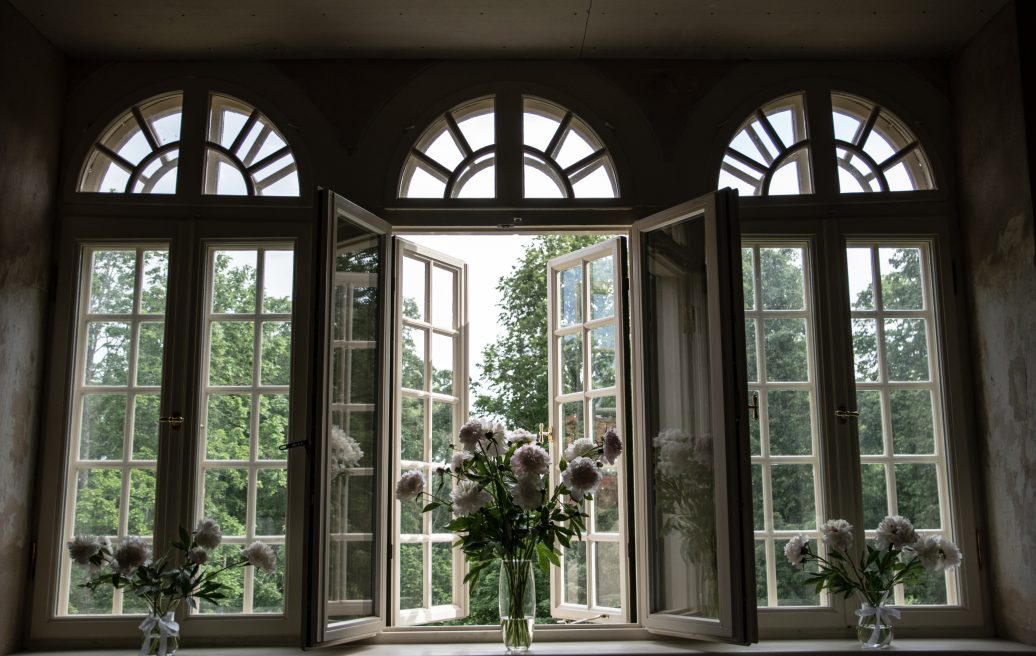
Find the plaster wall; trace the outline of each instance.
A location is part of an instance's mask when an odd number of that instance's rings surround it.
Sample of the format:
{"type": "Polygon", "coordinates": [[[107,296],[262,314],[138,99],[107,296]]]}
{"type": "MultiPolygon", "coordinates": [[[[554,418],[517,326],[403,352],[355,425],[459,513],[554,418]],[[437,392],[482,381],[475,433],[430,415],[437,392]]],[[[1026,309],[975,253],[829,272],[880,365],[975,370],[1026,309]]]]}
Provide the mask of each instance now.
{"type": "Polygon", "coordinates": [[[1036,552],[1036,522],[1032,522],[1032,510],[1036,504],[1036,418],[1031,404],[1036,378],[1036,267],[1031,186],[1026,141],[1026,124],[1020,77],[1015,7],[1010,3],[958,54],[953,63],[961,218],[965,247],[975,373],[976,421],[987,508],[984,567],[991,573],[992,604],[998,635],[1036,646],[1036,569],[1031,566],[1031,554],[1036,552]]]}
{"type": "Polygon", "coordinates": [[[3,377],[0,386],[0,562],[4,563],[4,594],[0,600],[0,654],[9,654],[21,646],[29,561],[33,481],[44,355],[43,333],[46,320],[49,261],[54,218],[64,77],[64,59],[6,2],[0,2],[0,61],[5,62],[0,71],[0,371],[3,377]]]}

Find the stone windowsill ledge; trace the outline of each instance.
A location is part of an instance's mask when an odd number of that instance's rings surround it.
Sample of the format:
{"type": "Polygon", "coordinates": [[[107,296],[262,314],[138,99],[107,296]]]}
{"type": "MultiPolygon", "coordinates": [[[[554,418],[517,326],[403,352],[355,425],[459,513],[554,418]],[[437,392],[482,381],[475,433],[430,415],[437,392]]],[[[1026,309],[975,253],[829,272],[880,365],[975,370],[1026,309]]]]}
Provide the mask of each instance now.
{"type": "MultiPolygon", "coordinates": [[[[733,653],[799,656],[805,654],[860,655],[859,644],[844,640],[769,640],[747,647],[726,644],[685,641],[608,641],[542,642],[534,644],[529,656],[617,656],[624,655],[671,656],[683,654],[718,654],[733,653]]],[[[442,643],[438,644],[404,644],[346,645],[307,652],[299,648],[287,647],[226,648],[192,647],[188,644],[177,651],[177,656],[296,656],[301,654],[367,656],[501,656],[504,652],[502,645],[495,643],[479,643],[459,644],[442,643]]],[[[896,639],[892,647],[882,653],[950,654],[954,656],[965,656],[989,654],[1036,654],[1036,647],[1003,640],[987,639],[896,639]]],[[[78,656],[134,656],[137,650],[75,650],[24,652],[20,656],[59,656],[67,654],[78,656]]]]}

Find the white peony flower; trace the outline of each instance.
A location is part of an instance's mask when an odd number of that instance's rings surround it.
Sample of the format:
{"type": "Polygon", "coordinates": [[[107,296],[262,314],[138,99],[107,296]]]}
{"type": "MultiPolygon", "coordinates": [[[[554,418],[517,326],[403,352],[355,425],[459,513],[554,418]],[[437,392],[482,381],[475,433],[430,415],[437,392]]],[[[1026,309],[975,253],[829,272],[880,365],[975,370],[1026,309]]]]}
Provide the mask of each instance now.
{"type": "Polygon", "coordinates": [[[955,543],[939,535],[920,536],[911,547],[926,570],[941,571],[959,565],[962,559],[961,551],[955,543]]]}
{"type": "Polygon", "coordinates": [[[809,541],[808,537],[804,534],[800,533],[789,540],[785,547],[784,552],[787,559],[796,569],[801,569],[803,562],[803,552],[809,541]]]}
{"type": "Polygon", "coordinates": [[[516,505],[526,510],[534,510],[540,507],[543,502],[543,489],[541,485],[541,481],[537,478],[527,478],[519,481],[510,491],[512,498],[516,505]]]}
{"type": "Polygon", "coordinates": [[[598,445],[593,439],[584,437],[573,441],[565,450],[563,455],[566,461],[570,462],[580,457],[587,456],[595,451],[598,445]]]}
{"type": "Polygon", "coordinates": [[[191,562],[198,565],[203,565],[208,562],[209,556],[208,552],[204,548],[198,547],[190,549],[187,555],[187,559],[191,562]]]}
{"type": "Polygon", "coordinates": [[[536,441],[536,435],[523,429],[517,429],[506,434],[506,440],[509,445],[518,444],[529,444],[536,441]]]}
{"type": "Polygon", "coordinates": [[[454,488],[451,494],[451,499],[454,511],[454,515],[458,517],[470,515],[476,512],[488,503],[491,499],[490,495],[483,488],[473,481],[467,480],[462,480],[454,488]]]}
{"type": "Polygon", "coordinates": [[[511,466],[517,479],[523,479],[541,476],[547,472],[551,463],[551,458],[546,450],[535,444],[525,444],[514,451],[510,461],[511,466]]]}
{"type": "Polygon", "coordinates": [[[396,498],[402,502],[409,501],[415,498],[424,490],[425,484],[425,479],[423,474],[418,470],[409,470],[403,474],[397,483],[396,490],[396,498]]]}
{"type": "Polygon", "coordinates": [[[71,559],[79,565],[85,566],[90,564],[90,559],[99,553],[102,547],[101,541],[97,536],[87,535],[76,535],[67,545],[71,559]]]}
{"type": "Polygon", "coordinates": [[[357,466],[364,455],[361,448],[356,440],[339,427],[334,426],[331,431],[330,450],[328,467],[333,478],[346,470],[357,466]]]}
{"type": "Polygon", "coordinates": [[[877,529],[876,543],[879,549],[885,549],[890,546],[899,549],[912,544],[916,541],[916,533],[910,521],[902,516],[886,516],[880,523],[877,529]]]}
{"type": "Polygon", "coordinates": [[[216,521],[208,518],[204,518],[200,520],[195,533],[194,540],[199,546],[205,549],[213,549],[220,544],[223,536],[219,525],[216,521]]]}
{"type": "Polygon", "coordinates": [[[272,548],[260,541],[254,541],[245,548],[241,550],[241,555],[246,559],[249,564],[269,572],[275,571],[276,563],[276,556],[272,548]]]}
{"type": "Polygon", "coordinates": [[[580,501],[584,495],[593,493],[602,479],[602,475],[596,462],[588,457],[580,456],[571,461],[566,469],[562,474],[562,482],[569,491],[573,500],[580,501]]]}
{"type": "Polygon", "coordinates": [[[608,429],[605,434],[603,440],[603,450],[602,459],[608,464],[614,464],[616,460],[623,451],[623,444],[614,427],[608,429]]]}
{"type": "Polygon", "coordinates": [[[484,435],[483,422],[478,419],[471,419],[460,428],[459,435],[459,440],[466,451],[474,452],[476,445],[484,435]]]}
{"type": "Polygon", "coordinates": [[[467,462],[473,458],[473,454],[467,451],[455,451],[453,454],[451,464],[451,471],[455,474],[459,474],[463,473],[464,468],[467,462]]]}
{"type": "Polygon", "coordinates": [[[506,431],[502,423],[496,422],[483,422],[483,434],[479,441],[479,444],[484,452],[489,456],[494,458],[505,454],[508,448],[506,431]]]}
{"type": "Polygon", "coordinates": [[[823,535],[823,541],[829,548],[848,552],[852,546],[853,540],[852,526],[846,520],[840,519],[832,519],[824,523],[820,528],[823,535]]]}
{"type": "Polygon", "coordinates": [[[125,575],[129,575],[139,567],[144,564],[150,561],[152,554],[152,549],[141,537],[131,536],[122,540],[120,545],[114,554],[117,568],[119,572],[125,575]]]}

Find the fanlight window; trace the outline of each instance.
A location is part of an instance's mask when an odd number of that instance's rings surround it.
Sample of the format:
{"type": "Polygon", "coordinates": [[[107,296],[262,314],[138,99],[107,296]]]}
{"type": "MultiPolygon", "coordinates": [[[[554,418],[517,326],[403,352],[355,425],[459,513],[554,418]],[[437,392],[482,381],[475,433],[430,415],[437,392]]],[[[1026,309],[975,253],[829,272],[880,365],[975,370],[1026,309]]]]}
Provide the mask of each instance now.
{"type": "Polygon", "coordinates": [[[81,173],[78,190],[86,192],[121,193],[152,193],[171,194],[176,192],[176,187],[183,98],[181,92],[154,98],[132,107],[109,126],[92,148],[81,173]]]}
{"type": "Polygon", "coordinates": [[[296,162],[291,149],[283,135],[268,118],[256,109],[232,97],[212,94],[206,148],[204,194],[264,196],[299,196],[299,181],[296,162]]]}
{"type": "Polygon", "coordinates": [[[496,194],[496,161],[495,102],[493,98],[483,98],[457,107],[445,113],[423,132],[412,149],[403,170],[398,193],[402,198],[493,198],[496,194]]]}
{"type": "Polygon", "coordinates": [[[570,111],[541,99],[526,97],[523,102],[523,152],[524,198],[618,198],[618,185],[614,165],[602,142],[588,125],[570,111]]]}
{"type": "Polygon", "coordinates": [[[893,191],[931,190],[936,188],[930,165],[924,152],[913,133],[896,117],[886,109],[870,101],[844,93],[833,92],[831,98],[840,191],[846,193],[893,191]]]}
{"type": "Polygon", "coordinates": [[[777,99],[758,109],[743,122],[725,151],[719,177],[719,187],[734,187],[743,196],[806,194],[814,193],[810,166],[809,145],[803,94],[795,94],[777,99]]]}

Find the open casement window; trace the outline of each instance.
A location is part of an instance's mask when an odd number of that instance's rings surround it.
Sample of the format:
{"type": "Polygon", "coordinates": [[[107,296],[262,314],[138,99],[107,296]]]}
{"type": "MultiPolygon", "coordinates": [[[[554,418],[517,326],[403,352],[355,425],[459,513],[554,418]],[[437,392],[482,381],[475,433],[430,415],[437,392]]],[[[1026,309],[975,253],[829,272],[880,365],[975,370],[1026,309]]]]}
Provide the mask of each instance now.
{"type": "MultiPolygon", "coordinates": [[[[435,472],[450,463],[455,437],[466,413],[468,377],[467,366],[466,269],[465,263],[402,239],[396,239],[396,278],[399,282],[395,294],[398,347],[395,365],[394,456],[393,481],[408,470],[422,471],[432,491],[440,497],[449,497],[451,478],[435,472]]],[[[393,589],[397,591],[393,624],[405,626],[462,618],[467,615],[467,587],[463,581],[467,569],[462,551],[454,546],[455,536],[446,529],[452,518],[447,508],[422,514],[422,502],[394,503],[393,589]]]]}
{"type": "MultiPolygon", "coordinates": [[[[550,260],[547,273],[550,423],[555,435],[550,447],[553,462],[560,462],[566,449],[576,440],[589,437],[600,443],[607,429],[616,428],[622,436],[626,433],[626,383],[625,240],[617,238],[550,260]]],[[[606,618],[616,622],[627,622],[627,526],[625,469],[621,461],[603,468],[603,480],[591,499],[582,501],[587,517],[585,533],[562,552],[561,567],[551,569],[551,613],[555,618],[574,619],[606,618]]],[[[557,485],[558,470],[552,468],[551,487],[557,485]]]]}
{"type": "Polygon", "coordinates": [[[323,368],[319,368],[321,412],[317,413],[317,434],[323,436],[313,458],[308,487],[319,511],[310,514],[311,560],[306,642],[309,646],[333,644],[373,636],[386,626],[387,571],[386,567],[387,505],[385,498],[388,435],[389,371],[392,351],[389,286],[392,258],[388,224],[330,191],[322,200],[326,223],[322,248],[322,288],[318,341],[323,368]]]}
{"type": "Polygon", "coordinates": [[[635,222],[632,237],[632,264],[635,409],[634,442],[629,445],[636,459],[637,499],[638,606],[642,624],[651,632],[746,644],[756,640],[755,578],[752,548],[752,520],[744,349],[744,316],[740,277],[739,238],[735,194],[723,190],[635,222]]]}

